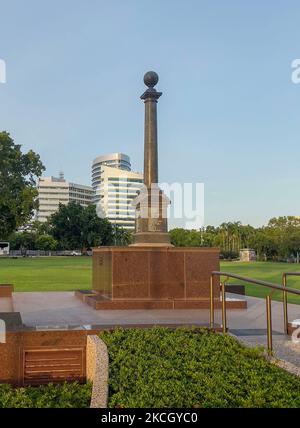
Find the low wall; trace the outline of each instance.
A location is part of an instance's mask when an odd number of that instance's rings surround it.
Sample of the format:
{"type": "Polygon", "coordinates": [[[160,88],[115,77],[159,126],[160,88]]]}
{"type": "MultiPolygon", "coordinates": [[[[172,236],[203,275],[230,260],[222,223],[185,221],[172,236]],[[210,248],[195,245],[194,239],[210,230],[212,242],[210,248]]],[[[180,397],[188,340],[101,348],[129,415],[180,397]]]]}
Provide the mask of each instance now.
{"type": "Polygon", "coordinates": [[[66,381],[93,382],[92,391],[91,408],[106,408],[108,401],[109,359],[106,345],[97,335],[100,331],[92,330],[62,330],[60,331],[29,331],[7,332],[6,337],[6,343],[0,343],[0,383],[8,383],[14,386],[39,385],[45,383],[66,381]]]}
{"type": "MultiPolygon", "coordinates": [[[[6,343],[0,343],[0,383],[9,383],[15,386],[21,386],[30,383],[30,367],[33,367],[31,372],[36,372],[37,368],[29,360],[38,360],[38,353],[42,352],[48,354],[47,358],[57,362],[53,365],[60,366],[66,359],[66,355],[70,355],[76,360],[77,368],[73,373],[68,370],[67,363],[65,363],[65,371],[64,375],[67,380],[72,376],[83,383],[86,379],[86,349],[87,335],[92,333],[91,331],[77,330],[79,331],[67,330],[63,331],[19,331],[6,333],[6,343]],[[27,368],[27,380],[26,377],[26,355],[29,362],[27,368]]],[[[47,377],[47,373],[51,377],[51,372],[50,367],[44,366],[45,374],[41,373],[41,379],[44,379],[44,383],[51,381],[47,377]]],[[[33,379],[33,384],[38,381],[33,379]]]]}

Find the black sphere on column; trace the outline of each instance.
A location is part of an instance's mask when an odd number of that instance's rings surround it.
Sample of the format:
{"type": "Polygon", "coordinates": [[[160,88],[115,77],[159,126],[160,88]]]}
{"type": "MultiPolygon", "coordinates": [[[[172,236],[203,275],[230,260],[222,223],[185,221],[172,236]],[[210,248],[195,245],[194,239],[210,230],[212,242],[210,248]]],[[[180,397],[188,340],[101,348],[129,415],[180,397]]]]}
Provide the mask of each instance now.
{"type": "Polygon", "coordinates": [[[145,85],[151,88],[152,88],[158,83],[159,77],[157,73],[153,71],[148,71],[144,76],[144,81],[145,85]]]}

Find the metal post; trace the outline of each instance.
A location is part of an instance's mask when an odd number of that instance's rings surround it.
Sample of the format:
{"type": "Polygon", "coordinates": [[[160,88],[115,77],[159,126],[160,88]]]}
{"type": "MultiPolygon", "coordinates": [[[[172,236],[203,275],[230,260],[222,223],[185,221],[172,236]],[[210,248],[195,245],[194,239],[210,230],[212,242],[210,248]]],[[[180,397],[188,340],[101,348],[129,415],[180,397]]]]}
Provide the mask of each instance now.
{"type": "Polygon", "coordinates": [[[212,274],[210,280],[210,328],[213,329],[214,327],[214,291],[213,286],[214,286],[213,282],[214,278],[212,274]]]}
{"type": "Polygon", "coordinates": [[[271,303],[272,301],[270,296],[268,295],[266,298],[266,305],[267,323],[267,342],[268,354],[271,354],[272,352],[273,347],[272,344],[272,316],[271,303]]]}
{"type": "Polygon", "coordinates": [[[223,282],[221,283],[222,295],[222,323],[223,333],[225,334],[227,331],[226,311],[226,298],[225,287],[225,283],[223,282]]]}
{"type": "MultiPolygon", "coordinates": [[[[284,290],[283,293],[283,306],[284,324],[284,330],[285,334],[288,334],[288,315],[287,296],[287,292],[284,290]]],[[[285,289],[286,287],[286,274],[283,274],[282,284],[284,289],[285,289]]]]}

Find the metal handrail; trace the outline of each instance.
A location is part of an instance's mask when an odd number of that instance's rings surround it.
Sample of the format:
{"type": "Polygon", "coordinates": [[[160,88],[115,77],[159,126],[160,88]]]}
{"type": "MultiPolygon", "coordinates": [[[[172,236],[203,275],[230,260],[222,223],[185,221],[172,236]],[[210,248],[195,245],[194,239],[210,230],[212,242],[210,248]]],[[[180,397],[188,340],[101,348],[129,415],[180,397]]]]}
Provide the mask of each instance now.
{"type": "Polygon", "coordinates": [[[282,274],[282,285],[284,289],[283,294],[283,302],[284,322],[284,329],[286,334],[288,334],[288,311],[287,292],[287,277],[290,276],[300,276],[300,272],[286,272],[282,274]]]}
{"type": "Polygon", "coordinates": [[[223,281],[221,281],[222,305],[222,327],[223,333],[227,333],[227,325],[226,292],[225,285],[229,278],[237,279],[246,282],[263,286],[272,289],[271,293],[266,298],[267,329],[268,349],[268,353],[272,353],[272,316],[271,307],[272,301],[271,297],[275,290],[283,292],[284,310],[284,323],[285,333],[287,333],[288,324],[287,301],[287,293],[295,294],[300,296],[300,290],[290,288],[286,286],[286,276],[291,275],[300,276],[300,272],[296,273],[290,272],[283,274],[283,285],[280,285],[265,281],[258,280],[226,272],[217,271],[213,271],[210,280],[210,327],[214,328],[214,276],[222,277],[223,276],[227,278],[223,281]]]}

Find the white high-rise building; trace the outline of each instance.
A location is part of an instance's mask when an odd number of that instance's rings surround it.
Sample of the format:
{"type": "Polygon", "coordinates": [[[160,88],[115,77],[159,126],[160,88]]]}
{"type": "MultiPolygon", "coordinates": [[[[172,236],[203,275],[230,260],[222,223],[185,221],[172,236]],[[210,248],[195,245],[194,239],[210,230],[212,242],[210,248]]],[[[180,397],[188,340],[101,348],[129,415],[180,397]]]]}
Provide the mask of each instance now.
{"type": "Polygon", "coordinates": [[[86,206],[92,203],[94,193],[92,187],[69,182],[64,179],[63,174],[60,174],[60,177],[58,178],[52,176],[48,177],[41,177],[38,182],[38,195],[39,207],[36,219],[39,221],[44,222],[54,213],[58,210],[60,203],[66,205],[70,202],[74,201],[85,207],[86,206]]]}
{"type": "Polygon", "coordinates": [[[94,192],[94,203],[96,204],[100,201],[99,188],[101,181],[101,166],[107,166],[119,169],[120,170],[131,171],[131,165],[129,156],[122,153],[114,153],[108,155],[100,156],[94,159],[92,166],[92,185],[94,192]]]}
{"type": "Polygon", "coordinates": [[[110,167],[103,165],[101,168],[101,183],[99,187],[99,192],[100,200],[97,205],[97,213],[105,217],[113,224],[129,230],[134,230],[135,226],[135,207],[132,202],[143,185],[143,178],[142,174],[110,167]]]}
{"type": "Polygon", "coordinates": [[[94,202],[97,206],[97,210],[98,214],[106,218],[113,224],[129,230],[134,230],[135,226],[135,207],[132,202],[143,185],[143,175],[139,173],[133,172],[131,170],[130,158],[126,155],[120,153],[116,153],[111,155],[101,156],[95,159],[92,166],[92,183],[95,194],[94,197],[94,202]]]}

